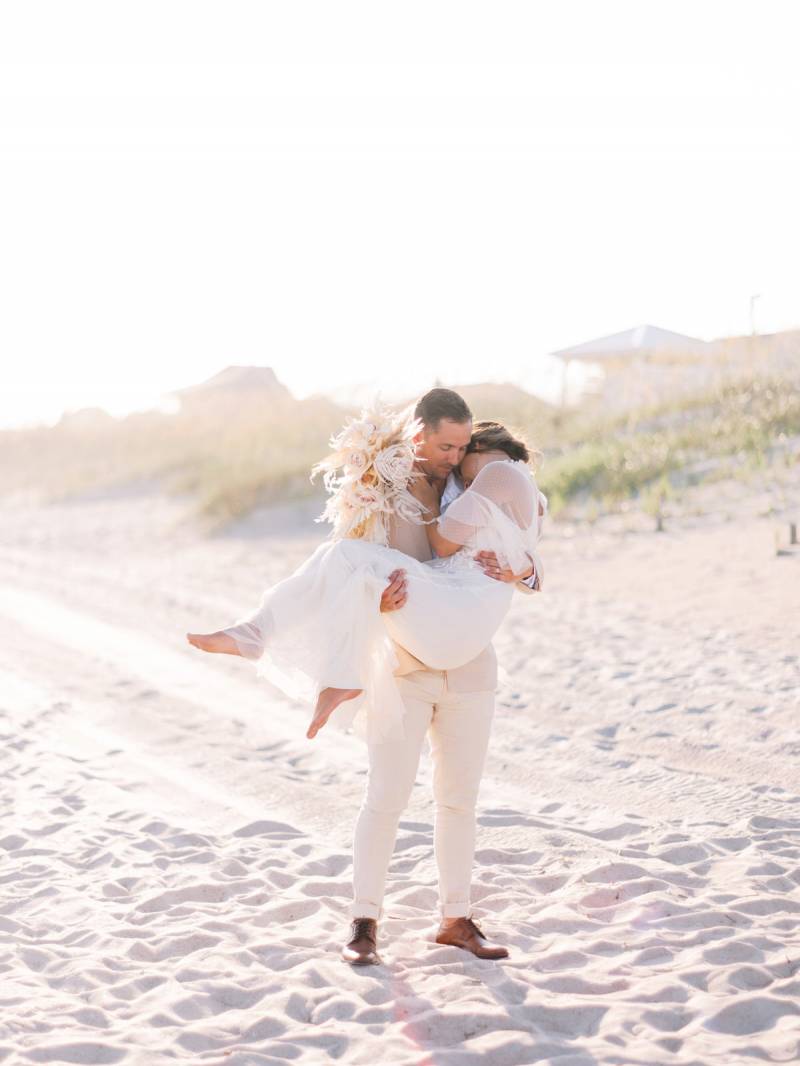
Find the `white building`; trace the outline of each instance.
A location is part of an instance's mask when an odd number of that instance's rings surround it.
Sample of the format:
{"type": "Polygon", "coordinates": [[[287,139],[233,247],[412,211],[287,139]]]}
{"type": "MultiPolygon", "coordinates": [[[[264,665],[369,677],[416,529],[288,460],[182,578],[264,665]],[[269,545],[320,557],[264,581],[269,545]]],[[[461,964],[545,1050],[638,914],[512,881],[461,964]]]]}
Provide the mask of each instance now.
{"type": "Polygon", "coordinates": [[[563,363],[561,405],[592,399],[612,409],[623,409],[656,402],[665,395],[701,388],[710,381],[716,363],[711,346],[703,340],[647,324],[603,337],[550,353],[563,363]]]}

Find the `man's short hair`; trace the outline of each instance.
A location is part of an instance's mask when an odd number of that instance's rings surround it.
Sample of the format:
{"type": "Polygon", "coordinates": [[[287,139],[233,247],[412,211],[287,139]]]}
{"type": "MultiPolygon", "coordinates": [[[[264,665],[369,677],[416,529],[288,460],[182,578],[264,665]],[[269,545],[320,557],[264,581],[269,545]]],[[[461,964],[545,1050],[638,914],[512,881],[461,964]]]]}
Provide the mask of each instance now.
{"type": "Polygon", "coordinates": [[[446,419],[459,423],[464,423],[472,420],[473,416],[467,404],[459,394],[449,389],[436,387],[430,390],[420,398],[416,405],[414,413],[416,419],[420,419],[428,430],[435,432],[438,428],[440,421],[446,419]]]}

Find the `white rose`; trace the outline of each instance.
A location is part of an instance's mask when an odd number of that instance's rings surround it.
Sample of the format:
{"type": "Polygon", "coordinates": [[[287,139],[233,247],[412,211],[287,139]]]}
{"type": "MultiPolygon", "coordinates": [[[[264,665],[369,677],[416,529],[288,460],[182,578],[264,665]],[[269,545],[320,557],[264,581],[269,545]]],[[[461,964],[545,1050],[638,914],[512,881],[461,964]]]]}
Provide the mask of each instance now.
{"type": "Polygon", "coordinates": [[[342,464],[347,474],[361,477],[370,465],[370,457],[367,451],[362,449],[354,448],[344,455],[342,464]]]}
{"type": "Polygon", "coordinates": [[[384,509],[384,502],[382,493],[376,487],[365,485],[359,481],[355,481],[344,486],[342,492],[343,499],[349,507],[371,511],[384,509]]]}
{"type": "Polygon", "coordinates": [[[413,456],[406,446],[397,444],[381,450],[377,453],[374,459],[375,470],[383,481],[394,486],[401,485],[405,486],[411,474],[413,466],[413,456]]]}

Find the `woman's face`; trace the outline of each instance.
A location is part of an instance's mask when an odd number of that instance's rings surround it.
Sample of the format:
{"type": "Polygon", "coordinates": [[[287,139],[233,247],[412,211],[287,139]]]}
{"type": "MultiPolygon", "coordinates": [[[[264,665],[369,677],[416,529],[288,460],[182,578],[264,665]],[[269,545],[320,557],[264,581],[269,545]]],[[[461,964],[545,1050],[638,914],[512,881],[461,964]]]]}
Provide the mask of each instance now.
{"type": "Polygon", "coordinates": [[[509,456],[501,450],[486,450],[488,451],[471,452],[464,457],[460,465],[461,477],[465,488],[469,488],[480,470],[490,462],[500,460],[508,460],[509,456]]]}

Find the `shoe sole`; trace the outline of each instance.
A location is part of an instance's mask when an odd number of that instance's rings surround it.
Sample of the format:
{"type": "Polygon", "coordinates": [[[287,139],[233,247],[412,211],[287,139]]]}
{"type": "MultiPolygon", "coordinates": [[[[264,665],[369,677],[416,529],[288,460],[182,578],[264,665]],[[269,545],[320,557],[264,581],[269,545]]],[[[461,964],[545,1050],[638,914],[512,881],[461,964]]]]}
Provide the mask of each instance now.
{"type": "Polygon", "coordinates": [[[481,955],[462,945],[450,942],[434,941],[439,946],[450,946],[455,947],[468,953],[472,954],[477,958],[481,958],[490,961],[498,961],[502,959],[511,957],[508,952],[502,955],[481,955]]]}

